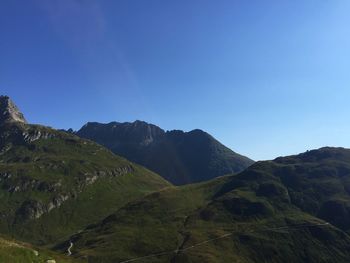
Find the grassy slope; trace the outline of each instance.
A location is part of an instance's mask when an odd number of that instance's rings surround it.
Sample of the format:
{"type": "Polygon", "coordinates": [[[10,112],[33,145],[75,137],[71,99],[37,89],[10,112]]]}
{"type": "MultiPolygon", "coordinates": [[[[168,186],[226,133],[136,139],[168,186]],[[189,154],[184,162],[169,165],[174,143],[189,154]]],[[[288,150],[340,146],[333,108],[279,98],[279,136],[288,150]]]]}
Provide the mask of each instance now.
{"type": "MultiPolygon", "coordinates": [[[[347,171],[350,150],[329,148],[313,152],[306,156],[289,157],[269,162],[258,163],[246,171],[236,176],[223,177],[210,182],[182,187],[169,188],[130,203],[98,224],[91,226],[73,237],[76,256],[89,256],[91,262],[115,262],[156,253],[190,247],[206,240],[219,237],[225,234],[234,232],[233,235],[196,246],[180,253],[173,252],[162,256],[143,259],[139,262],[285,262],[321,262],[348,262],[350,257],[350,239],[346,232],[347,228],[336,220],[331,223],[335,225],[317,225],[325,222],[315,216],[320,216],[318,211],[310,211],[301,206],[299,197],[306,201],[301,203],[309,207],[309,202],[316,202],[318,208],[330,200],[349,200],[346,190],[339,191],[339,187],[345,182],[350,175],[347,171]],[[292,167],[299,172],[288,173],[292,167]],[[284,229],[272,229],[283,226],[290,226],[284,229]],[[291,178],[297,178],[298,185],[291,178]],[[328,184],[328,188],[322,187],[328,184]],[[303,224],[307,226],[298,227],[303,224]]],[[[338,213],[328,214],[329,219],[338,219],[338,213]]]]}
{"type": "Polygon", "coordinates": [[[350,150],[342,148],[320,148],[322,149],[307,152],[299,155],[279,158],[273,161],[257,163],[247,170],[225,185],[222,192],[229,191],[233,188],[250,188],[260,199],[267,199],[275,207],[283,207],[285,202],[289,202],[303,211],[310,214],[326,220],[345,231],[349,232],[350,226],[350,150]]]}
{"type": "Polygon", "coordinates": [[[44,245],[66,237],[90,224],[103,218],[128,202],[151,192],[167,187],[169,183],[157,175],[141,167],[113,154],[101,146],[89,141],[83,140],[73,135],[40,126],[28,125],[13,125],[3,128],[2,134],[19,134],[23,132],[34,134],[38,132],[50,134],[53,138],[37,140],[33,142],[26,142],[21,140],[21,136],[15,138],[9,137],[6,142],[10,147],[0,155],[0,214],[2,218],[0,222],[0,231],[34,243],[44,245]],[[26,201],[31,200],[37,202],[46,209],[48,204],[60,196],[65,196],[69,198],[58,208],[53,209],[48,213],[44,213],[39,219],[31,219],[23,218],[21,207],[26,201]]]}
{"type": "Polygon", "coordinates": [[[198,185],[190,185],[182,187],[173,187],[148,195],[147,197],[130,203],[116,213],[106,218],[101,224],[91,225],[82,235],[78,234],[71,239],[75,242],[75,248],[84,247],[79,253],[83,255],[96,256],[100,259],[107,258],[117,262],[122,258],[132,257],[149,253],[152,251],[159,251],[172,249],[176,248],[182,239],[182,235],[178,231],[182,229],[187,216],[201,207],[204,203],[209,202],[216,189],[227,177],[219,178],[221,179],[198,185]]]}
{"type": "Polygon", "coordinates": [[[37,263],[43,263],[51,259],[55,260],[60,263],[79,263],[83,262],[83,261],[69,257],[63,256],[58,254],[54,252],[43,249],[39,249],[28,244],[23,243],[16,241],[3,238],[0,237],[0,262],[9,263],[22,263],[26,262],[37,263]]]}

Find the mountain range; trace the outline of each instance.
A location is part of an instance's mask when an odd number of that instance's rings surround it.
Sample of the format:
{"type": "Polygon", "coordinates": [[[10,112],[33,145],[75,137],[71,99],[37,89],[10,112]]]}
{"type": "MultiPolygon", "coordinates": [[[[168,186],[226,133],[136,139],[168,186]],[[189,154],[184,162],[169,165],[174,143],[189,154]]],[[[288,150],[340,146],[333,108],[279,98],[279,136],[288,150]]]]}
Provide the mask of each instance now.
{"type": "Polygon", "coordinates": [[[179,131],[166,132],[155,126],[144,122],[103,124],[89,123],[76,133],[57,130],[45,126],[28,124],[24,116],[8,97],[0,96],[0,263],[33,262],[100,263],[133,262],[209,263],[224,262],[350,262],[350,149],[327,147],[291,156],[280,157],[270,161],[253,162],[229,150],[205,132],[196,130],[187,133],[179,131]],[[245,167],[234,168],[232,160],[238,157],[247,162],[245,167]],[[146,155],[151,159],[146,168],[141,164],[146,155]],[[161,168],[168,173],[158,175],[156,170],[161,168]],[[166,180],[167,176],[175,183],[184,185],[176,186],[166,180]],[[115,153],[123,150],[122,157],[115,153]],[[185,183],[201,181],[193,184],[185,183]]]}

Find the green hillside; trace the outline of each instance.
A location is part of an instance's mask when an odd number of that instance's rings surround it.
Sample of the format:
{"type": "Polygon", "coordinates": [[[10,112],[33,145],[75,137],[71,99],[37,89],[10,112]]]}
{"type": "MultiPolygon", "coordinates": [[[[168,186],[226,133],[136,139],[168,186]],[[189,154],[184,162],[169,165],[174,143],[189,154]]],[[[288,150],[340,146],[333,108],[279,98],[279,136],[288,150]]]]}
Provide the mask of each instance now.
{"type": "MultiPolygon", "coordinates": [[[[338,148],[324,148],[296,156],[281,158],[271,161],[257,163],[239,175],[222,177],[210,182],[180,187],[174,187],[152,194],[128,204],[98,223],[90,226],[82,232],[70,237],[74,244],[74,257],[88,257],[91,262],[219,262],[349,262],[350,254],[350,238],[347,233],[348,227],[345,223],[349,219],[345,213],[349,196],[346,182],[350,175],[348,168],[350,163],[350,150],[338,148]],[[343,204],[343,210],[336,210],[336,205],[330,212],[324,209],[330,201],[343,204]],[[310,211],[311,203],[315,209],[310,211]]],[[[63,248],[67,243],[62,243],[63,248]]]]}
{"type": "MultiPolygon", "coordinates": [[[[84,228],[88,225],[102,219],[125,204],[152,192],[171,185],[159,176],[112,153],[100,145],[68,133],[37,125],[29,125],[24,120],[8,116],[0,125],[0,232],[34,244],[44,245],[55,243],[84,228]]],[[[7,98],[1,96],[0,107],[9,102],[7,98]]],[[[11,112],[9,109],[3,112],[11,112]]]]}

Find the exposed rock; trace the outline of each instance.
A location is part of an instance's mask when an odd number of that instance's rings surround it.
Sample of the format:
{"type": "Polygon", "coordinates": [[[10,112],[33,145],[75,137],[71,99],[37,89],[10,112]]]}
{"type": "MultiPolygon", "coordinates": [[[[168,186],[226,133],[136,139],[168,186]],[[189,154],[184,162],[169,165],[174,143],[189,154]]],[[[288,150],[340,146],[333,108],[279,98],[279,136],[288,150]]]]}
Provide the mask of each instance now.
{"type": "MultiPolygon", "coordinates": [[[[92,184],[101,177],[110,176],[114,177],[126,174],[135,171],[131,164],[123,167],[119,167],[113,170],[107,172],[101,171],[97,171],[91,174],[87,173],[81,174],[81,178],[77,180],[78,192],[76,193],[62,194],[58,194],[49,202],[45,204],[39,201],[33,200],[28,200],[22,203],[21,207],[17,210],[16,215],[17,220],[26,221],[40,218],[43,214],[48,213],[52,210],[59,207],[66,201],[71,197],[73,198],[87,186],[92,184]]],[[[12,179],[12,178],[3,184],[3,188],[7,190],[12,193],[31,190],[35,190],[43,192],[57,192],[61,186],[61,182],[55,183],[51,183],[34,180],[28,178],[24,176],[21,177],[12,179]]],[[[1,173],[0,178],[10,178],[12,174],[8,173],[1,173]]]]}
{"type": "Polygon", "coordinates": [[[39,218],[46,212],[46,208],[41,202],[34,200],[28,200],[24,202],[23,202],[21,206],[17,211],[16,214],[16,218],[25,221],[39,218]]]}
{"type": "Polygon", "coordinates": [[[4,173],[0,173],[0,178],[7,178],[5,179],[10,178],[11,178],[12,174],[9,172],[2,172],[4,173]]]}
{"type": "Polygon", "coordinates": [[[55,183],[51,182],[42,181],[28,177],[23,175],[17,176],[12,177],[12,174],[8,173],[2,173],[4,174],[0,174],[0,182],[3,182],[2,187],[5,190],[11,193],[22,192],[29,191],[27,190],[33,191],[33,190],[41,192],[57,192],[59,191],[61,187],[61,183],[59,182],[55,183]]]}
{"type": "Polygon", "coordinates": [[[35,130],[35,131],[28,132],[28,131],[23,132],[22,134],[25,142],[30,143],[40,139],[49,139],[54,137],[54,135],[50,133],[46,132],[44,133],[39,130],[35,130]]]}
{"type": "Polygon", "coordinates": [[[0,123],[10,122],[14,122],[27,123],[27,122],[24,117],[24,116],[19,110],[17,107],[11,100],[8,96],[0,96],[0,123]]]}
{"type": "Polygon", "coordinates": [[[65,194],[61,194],[56,196],[52,199],[52,201],[47,204],[42,204],[44,203],[34,200],[28,200],[22,203],[21,207],[17,210],[16,215],[17,220],[24,221],[26,221],[40,218],[43,214],[50,212],[52,209],[60,207],[63,203],[69,199],[69,196],[65,194]]]}
{"type": "Polygon", "coordinates": [[[110,174],[115,177],[115,176],[119,176],[122,175],[127,174],[134,171],[134,167],[133,169],[132,165],[128,165],[130,166],[120,167],[112,171],[111,172],[110,174]]]}
{"type": "Polygon", "coordinates": [[[69,196],[64,194],[60,194],[62,195],[59,195],[53,198],[53,199],[47,206],[47,212],[50,212],[52,209],[60,207],[65,201],[69,199],[69,196]]]}
{"type": "Polygon", "coordinates": [[[89,185],[94,183],[98,178],[99,177],[95,175],[91,177],[88,177],[85,179],[86,185],[89,185]]]}

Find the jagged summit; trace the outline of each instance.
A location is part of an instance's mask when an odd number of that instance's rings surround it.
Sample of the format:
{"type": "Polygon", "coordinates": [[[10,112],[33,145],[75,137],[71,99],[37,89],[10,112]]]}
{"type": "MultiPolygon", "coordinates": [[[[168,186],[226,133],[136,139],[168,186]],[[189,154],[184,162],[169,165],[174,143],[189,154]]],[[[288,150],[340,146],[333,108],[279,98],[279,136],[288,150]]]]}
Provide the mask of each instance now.
{"type": "Polygon", "coordinates": [[[26,119],[25,119],[23,114],[20,112],[18,108],[8,96],[0,96],[0,123],[11,122],[16,122],[27,123],[26,119]]]}

